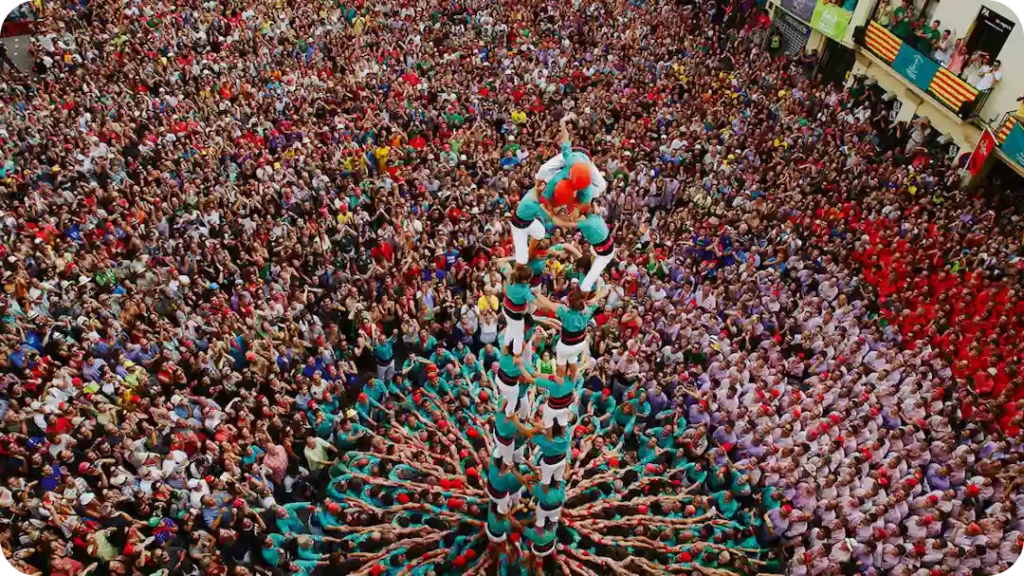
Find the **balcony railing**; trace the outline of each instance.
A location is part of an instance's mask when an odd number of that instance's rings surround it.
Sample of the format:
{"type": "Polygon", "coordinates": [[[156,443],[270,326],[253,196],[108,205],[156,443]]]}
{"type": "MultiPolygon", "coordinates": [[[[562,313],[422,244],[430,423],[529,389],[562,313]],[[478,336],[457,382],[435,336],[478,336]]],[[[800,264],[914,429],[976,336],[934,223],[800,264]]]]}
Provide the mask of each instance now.
{"type": "Polygon", "coordinates": [[[854,35],[861,46],[887,64],[897,73],[946,108],[965,121],[977,116],[993,90],[979,90],[925,54],[903,41],[883,26],[871,20],[863,34],[854,35]]]}
{"type": "Polygon", "coordinates": [[[1005,113],[992,127],[1001,153],[1004,158],[1024,171],[1024,118],[1019,113],[1019,109],[1005,113]]]}
{"type": "Polygon", "coordinates": [[[1016,110],[1007,112],[1000,117],[998,121],[991,126],[995,132],[998,143],[1001,145],[1006,139],[1015,125],[1024,121],[1018,114],[1016,110]]]}

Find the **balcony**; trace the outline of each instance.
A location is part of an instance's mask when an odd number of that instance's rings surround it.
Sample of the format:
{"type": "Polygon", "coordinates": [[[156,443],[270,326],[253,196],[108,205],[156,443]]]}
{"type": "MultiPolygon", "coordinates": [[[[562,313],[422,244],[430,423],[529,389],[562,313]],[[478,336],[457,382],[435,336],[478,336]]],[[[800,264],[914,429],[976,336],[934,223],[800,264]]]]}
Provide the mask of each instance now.
{"type": "Polygon", "coordinates": [[[995,133],[1000,155],[1020,173],[1024,173],[1024,120],[1015,111],[1006,113],[993,129],[995,133]]]}
{"type": "Polygon", "coordinates": [[[977,117],[991,93],[992,89],[980,91],[914,47],[900,39],[887,29],[871,20],[862,34],[855,34],[855,39],[861,47],[887,65],[892,71],[962,120],[967,121],[977,117]]]}

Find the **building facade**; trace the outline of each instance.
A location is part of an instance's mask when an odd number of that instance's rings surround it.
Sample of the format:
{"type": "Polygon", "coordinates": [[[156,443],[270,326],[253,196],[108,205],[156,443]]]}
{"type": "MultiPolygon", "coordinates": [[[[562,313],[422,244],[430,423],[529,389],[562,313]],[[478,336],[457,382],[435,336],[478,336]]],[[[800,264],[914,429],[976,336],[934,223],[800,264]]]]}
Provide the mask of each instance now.
{"type": "Polygon", "coordinates": [[[949,153],[959,156],[970,153],[980,146],[991,157],[983,169],[972,174],[974,179],[981,178],[993,162],[1002,161],[1024,177],[1024,111],[1019,100],[1024,94],[1024,70],[1013,56],[1024,54],[1024,25],[1008,7],[993,0],[768,0],[774,23],[785,38],[785,49],[792,54],[801,48],[818,58],[817,74],[827,81],[847,81],[860,75],[874,80],[892,102],[894,119],[907,120],[925,116],[949,146],[949,153]]]}

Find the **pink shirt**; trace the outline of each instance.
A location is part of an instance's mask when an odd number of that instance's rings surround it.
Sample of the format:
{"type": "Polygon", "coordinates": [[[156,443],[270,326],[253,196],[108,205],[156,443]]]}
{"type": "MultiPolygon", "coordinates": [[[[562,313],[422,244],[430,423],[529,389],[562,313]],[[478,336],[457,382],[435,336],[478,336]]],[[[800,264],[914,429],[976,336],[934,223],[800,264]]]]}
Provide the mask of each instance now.
{"type": "Polygon", "coordinates": [[[967,58],[967,54],[962,54],[958,52],[954,52],[950,59],[948,66],[948,69],[955,74],[959,75],[962,71],[967,58]]]}
{"type": "Polygon", "coordinates": [[[286,450],[280,445],[272,444],[268,446],[264,460],[264,464],[272,470],[271,479],[275,482],[279,482],[283,480],[288,464],[288,459],[286,450]]]}

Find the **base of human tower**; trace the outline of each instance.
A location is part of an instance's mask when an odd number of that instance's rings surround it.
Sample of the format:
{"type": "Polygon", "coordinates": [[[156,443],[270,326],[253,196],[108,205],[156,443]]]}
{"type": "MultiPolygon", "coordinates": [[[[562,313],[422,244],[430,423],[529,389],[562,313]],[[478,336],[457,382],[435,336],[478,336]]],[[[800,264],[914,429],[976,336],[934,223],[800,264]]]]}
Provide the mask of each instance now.
{"type": "MultiPolygon", "coordinates": [[[[604,454],[593,448],[584,453],[576,453],[567,476],[567,495],[550,551],[536,551],[525,533],[535,527],[535,504],[527,497],[510,508],[513,528],[503,543],[491,543],[485,528],[488,504],[485,474],[472,465],[463,473],[439,478],[423,473],[428,482],[398,481],[382,487],[381,496],[397,506],[373,511],[380,522],[355,527],[363,531],[393,524],[402,511],[427,507],[436,511],[436,521],[428,521],[423,528],[409,528],[409,539],[399,539],[378,553],[366,555],[366,574],[380,576],[389,572],[386,560],[396,548],[407,548],[403,574],[546,574],[585,575],[589,576],[684,573],[692,569],[711,574],[770,574],[776,551],[754,545],[742,548],[716,544],[720,534],[733,529],[737,524],[713,511],[715,505],[700,483],[689,483],[685,467],[669,468],[656,464],[641,465],[604,454]],[[727,570],[712,569],[712,565],[729,565],[727,570]]],[[[487,448],[479,435],[473,435],[472,443],[481,450],[487,448]]]]}

